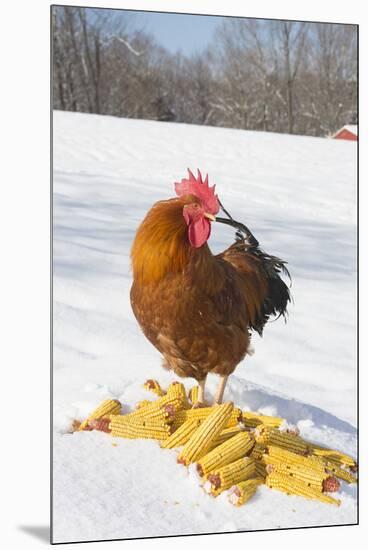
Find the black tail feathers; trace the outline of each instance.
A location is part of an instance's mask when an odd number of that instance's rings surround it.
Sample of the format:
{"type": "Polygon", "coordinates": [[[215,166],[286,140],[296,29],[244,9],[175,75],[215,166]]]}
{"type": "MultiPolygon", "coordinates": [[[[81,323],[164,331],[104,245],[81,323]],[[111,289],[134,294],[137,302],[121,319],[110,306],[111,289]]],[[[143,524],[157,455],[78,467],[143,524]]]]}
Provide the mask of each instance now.
{"type": "Polygon", "coordinates": [[[264,326],[271,316],[277,316],[275,320],[282,316],[287,320],[287,307],[289,302],[291,302],[291,297],[289,288],[279,274],[284,274],[289,278],[291,287],[291,277],[289,272],[285,265],[286,262],[274,256],[268,255],[258,248],[252,251],[260,260],[267,276],[268,284],[268,293],[262,307],[257,319],[252,328],[262,335],[264,326]]]}
{"type": "Polygon", "coordinates": [[[264,270],[268,283],[268,292],[257,318],[250,328],[262,335],[264,326],[271,316],[276,316],[277,320],[282,315],[287,320],[287,307],[291,299],[289,288],[283,280],[280,275],[288,276],[291,285],[291,277],[289,271],[286,266],[286,262],[275,256],[271,256],[259,248],[259,243],[247,226],[239,222],[235,221],[220,203],[221,206],[228,218],[216,218],[216,220],[236,228],[236,241],[244,243],[246,252],[255,256],[259,259],[264,270]]]}

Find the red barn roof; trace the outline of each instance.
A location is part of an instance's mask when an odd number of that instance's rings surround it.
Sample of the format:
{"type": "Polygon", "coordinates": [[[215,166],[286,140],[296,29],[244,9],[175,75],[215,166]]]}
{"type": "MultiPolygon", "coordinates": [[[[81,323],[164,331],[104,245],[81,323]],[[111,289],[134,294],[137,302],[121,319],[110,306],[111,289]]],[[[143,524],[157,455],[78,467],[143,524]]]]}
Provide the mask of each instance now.
{"type": "Polygon", "coordinates": [[[345,125],[332,136],[332,138],[337,139],[342,139],[356,141],[358,140],[358,126],[356,125],[345,125]]]}

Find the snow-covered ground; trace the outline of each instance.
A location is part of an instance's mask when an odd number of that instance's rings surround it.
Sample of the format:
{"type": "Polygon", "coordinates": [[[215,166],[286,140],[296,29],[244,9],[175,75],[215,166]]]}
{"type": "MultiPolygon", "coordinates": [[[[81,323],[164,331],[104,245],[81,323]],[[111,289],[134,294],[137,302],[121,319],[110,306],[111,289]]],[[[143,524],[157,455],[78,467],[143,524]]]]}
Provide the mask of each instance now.
{"type": "MultiPolygon", "coordinates": [[[[356,488],[343,484],[340,508],[285,495],[262,486],[252,501],[238,509],[231,506],[223,495],[215,499],[204,494],[194,474],[177,464],[175,451],[162,451],[156,442],[120,439],[115,447],[109,435],[92,432],[65,434],[72,418],[83,418],[108,395],[119,399],[128,411],[140,399],[150,397],[141,386],[146,378],[156,378],[165,386],[175,377],[161,368],[159,354],[142,335],[129,306],[130,279],[129,250],[138,224],[154,201],[174,195],[173,183],[185,176],[187,167],[209,173],[210,183],[216,183],[219,197],[234,218],[247,223],[265,250],[288,261],[293,280],[292,292],[294,300],[287,325],[281,320],[267,325],[262,339],[254,335],[255,355],[242,363],[229,380],[225,397],[243,408],[276,414],[299,426],[304,437],[356,455],[356,146],[354,142],[114,118],[102,116],[55,112],[54,117],[54,456],[54,526],[54,542],[252,530],[313,525],[332,525],[356,523],[356,488]]],[[[233,230],[222,225],[213,224],[210,246],[217,253],[233,243],[233,230]]],[[[208,397],[214,394],[217,377],[208,377],[208,397]]],[[[183,380],[188,389],[194,381],[183,380]]]]}

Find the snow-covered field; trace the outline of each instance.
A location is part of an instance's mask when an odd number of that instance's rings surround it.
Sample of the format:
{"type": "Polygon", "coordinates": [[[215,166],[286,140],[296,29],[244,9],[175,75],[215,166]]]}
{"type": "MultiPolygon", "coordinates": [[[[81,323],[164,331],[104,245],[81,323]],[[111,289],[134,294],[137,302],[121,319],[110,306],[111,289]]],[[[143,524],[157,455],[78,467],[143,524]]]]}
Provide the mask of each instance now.
{"type": "MultiPolygon", "coordinates": [[[[53,538],[57,542],[237,531],[317,525],[351,524],[356,522],[356,488],[343,484],[340,508],[285,495],[262,486],[250,503],[238,509],[231,506],[223,495],[214,499],[204,494],[194,474],[177,464],[175,451],[162,451],[155,441],[119,440],[114,446],[110,436],[94,432],[65,434],[72,418],[82,419],[108,395],[121,400],[127,411],[140,399],[150,397],[141,386],[146,378],[156,378],[165,386],[175,377],[161,368],[159,355],[140,332],[129,305],[130,278],[129,249],[140,220],[155,201],[174,196],[173,182],[185,176],[187,167],[209,173],[210,183],[216,183],[219,197],[235,219],[246,222],[260,242],[263,249],[288,261],[293,280],[289,322],[268,323],[262,339],[254,334],[255,355],[240,365],[228,382],[225,398],[241,407],[281,416],[300,427],[302,436],[356,455],[356,143],[352,142],[123,119],[94,115],[54,112],[54,375],[53,538]]],[[[233,242],[233,230],[213,223],[210,247],[217,253],[233,242]]],[[[218,380],[210,375],[207,386],[209,398],[213,394],[218,380]]],[[[188,389],[194,381],[183,380],[188,389]]]]}

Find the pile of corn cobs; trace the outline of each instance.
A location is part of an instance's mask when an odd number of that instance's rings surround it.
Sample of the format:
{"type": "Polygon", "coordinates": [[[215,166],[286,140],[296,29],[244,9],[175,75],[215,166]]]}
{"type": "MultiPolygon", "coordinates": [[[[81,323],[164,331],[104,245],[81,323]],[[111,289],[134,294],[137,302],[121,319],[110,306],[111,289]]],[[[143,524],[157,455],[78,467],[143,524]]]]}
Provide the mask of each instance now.
{"type": "Polygon", "coordinates": [[[121,415],[121,403],[116,400],[105,400],[82,424],[74,423],[74,430],[99,430],[110,434],[114,437],[155,439],[160,441],[163,449],[181,448],[176,461],[186,466],[195,463],[198,474],[203,481],[202,486],[206,492],[215,497],[227,489],[229,502],[239,507],[249,500],[261,483],[286,493],[337,505],[342,502],[330,495],[340,489],[340,480],[350,483],[356,483],[357,464],[354,459],[340,452],[307,442],[300,437],[296,428],[289,428],[282,418],[241,411],[230,402],[210,407],[196,407],[199,386],[192,388],[187,397],[183,383],[172,382],[165,393],[156,380],[147,380],[144,387],[159,396],[155,401],[147,400],[137,403],[135,411],[121,415]]]}

